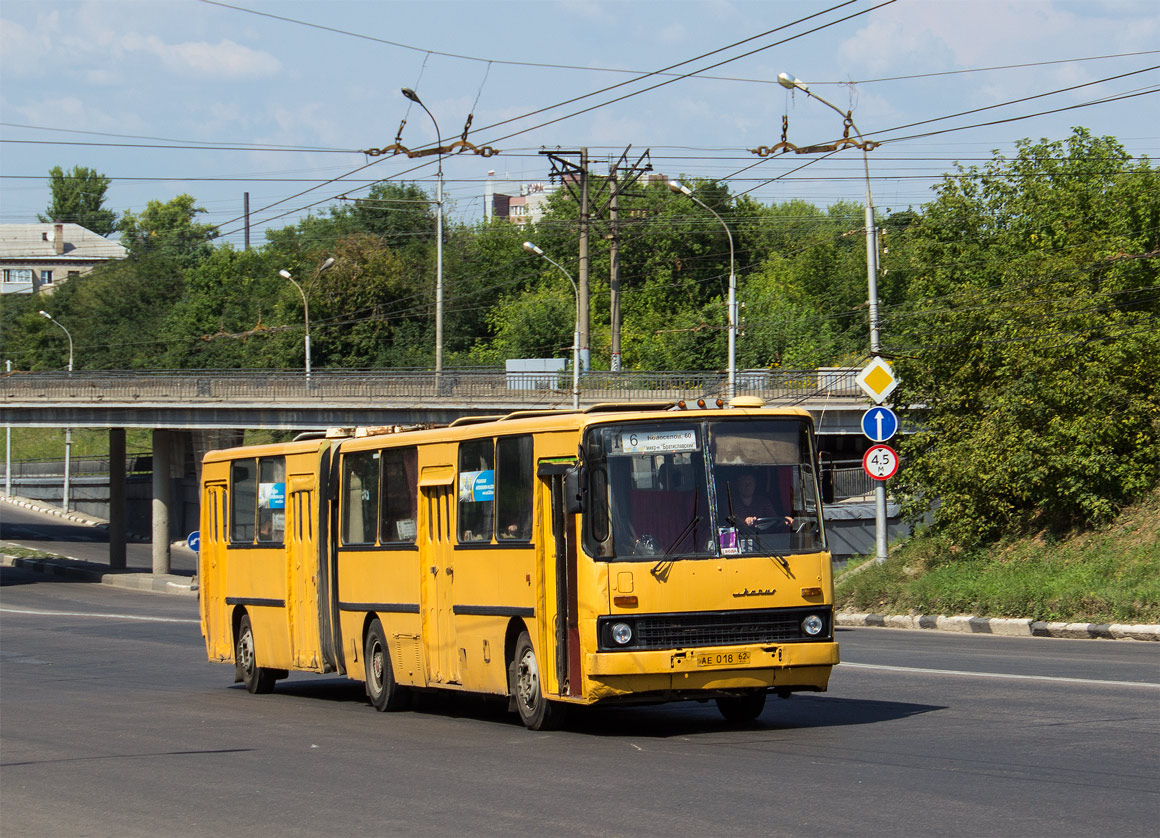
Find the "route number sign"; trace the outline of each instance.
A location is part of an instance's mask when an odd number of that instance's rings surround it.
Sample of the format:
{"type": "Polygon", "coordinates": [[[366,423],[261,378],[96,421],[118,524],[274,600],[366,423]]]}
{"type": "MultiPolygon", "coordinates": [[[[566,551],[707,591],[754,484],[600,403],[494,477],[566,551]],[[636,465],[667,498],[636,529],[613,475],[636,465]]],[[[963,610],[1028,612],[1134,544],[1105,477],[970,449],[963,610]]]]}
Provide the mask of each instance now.
{"type": "Polygon", "coordinates": [[[897,454],[890,446],[879,444],[868,449],[863,458],[863,467],[868,476],[876,480],[887,480],[896,474],[899,466],[899,459],[897,454]]]}

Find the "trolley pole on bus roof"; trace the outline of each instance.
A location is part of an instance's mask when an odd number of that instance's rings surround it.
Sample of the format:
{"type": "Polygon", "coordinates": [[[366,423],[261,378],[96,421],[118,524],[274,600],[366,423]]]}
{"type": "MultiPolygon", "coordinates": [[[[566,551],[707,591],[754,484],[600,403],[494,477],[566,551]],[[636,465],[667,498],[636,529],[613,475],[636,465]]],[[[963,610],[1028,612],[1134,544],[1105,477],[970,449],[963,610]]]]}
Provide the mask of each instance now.
{"type": "Polygon", "coordinates": [[[528,252],[541,257],[559,269],[569,280],[573,288],[576,302],[576,316],[573,336],[572,383],[572,409],[579,409],[579,363],[580,341],[580,299],[579,290],[575,280],[565,268],[546,255],[544,251],[529,241],[525,241],[522,248],[528,252]]]}

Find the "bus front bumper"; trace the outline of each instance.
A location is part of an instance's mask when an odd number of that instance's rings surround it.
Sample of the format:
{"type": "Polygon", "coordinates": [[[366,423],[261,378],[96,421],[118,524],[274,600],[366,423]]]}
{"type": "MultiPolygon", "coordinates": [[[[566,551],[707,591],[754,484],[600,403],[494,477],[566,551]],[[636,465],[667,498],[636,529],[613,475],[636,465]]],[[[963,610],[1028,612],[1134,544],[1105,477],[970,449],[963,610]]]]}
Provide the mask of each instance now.
{"type": "Polygon", "coordinates": [[[696,649],[596,653],[587,655],[585,673],[590,680],[594,698],[600,699],[633,692],[674,691],[689,694],[706,691],[768,688],[826,690],[832,667],[840,662],[838,643],[832,642],[750,645],[696,649]]]}

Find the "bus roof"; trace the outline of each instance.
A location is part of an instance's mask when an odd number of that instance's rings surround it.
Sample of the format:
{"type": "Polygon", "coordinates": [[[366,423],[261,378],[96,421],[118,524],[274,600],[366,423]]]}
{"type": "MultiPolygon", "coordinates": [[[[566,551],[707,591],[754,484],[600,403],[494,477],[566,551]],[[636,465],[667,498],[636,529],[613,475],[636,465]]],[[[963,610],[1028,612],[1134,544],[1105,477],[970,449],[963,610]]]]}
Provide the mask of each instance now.
{"type": "Polygon", "coordinates": [[[721,418],[773,416],[811,418],[809,412],[799,407],[766,408],[758,399],[736,399],[733,407],[681,407],[684,402],[614,403],[599,404],[580,410],[522,410],[503,415],[464,417],[448,425],[430,426],[386,426],[366,428],[334,428],[324,434],[310,434],[291,442],[238,447],[207,452],[205,462],[214,462],[247,457],[281,455],[315,452],[340,442],[346,451],[377,447],[387,441],[409,444],[458,441],[482,436],[577,431],[589,426],[627,420],[636,421],[721,418]]]}

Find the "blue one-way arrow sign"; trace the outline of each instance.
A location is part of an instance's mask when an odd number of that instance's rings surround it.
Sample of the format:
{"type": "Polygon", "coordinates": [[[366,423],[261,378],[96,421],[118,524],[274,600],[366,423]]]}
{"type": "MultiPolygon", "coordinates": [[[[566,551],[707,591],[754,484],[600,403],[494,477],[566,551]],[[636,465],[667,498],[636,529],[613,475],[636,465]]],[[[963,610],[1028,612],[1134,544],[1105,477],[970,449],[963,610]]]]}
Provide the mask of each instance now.
{"type": "Polygon", "coordinates": [[[867,410],[863,415],[861,421],[861,427],[865,436],[876,442],[884,442],[892,438],[898,430],[898,420],[896,415],[890,408],[879,406],[867,410]]]}

